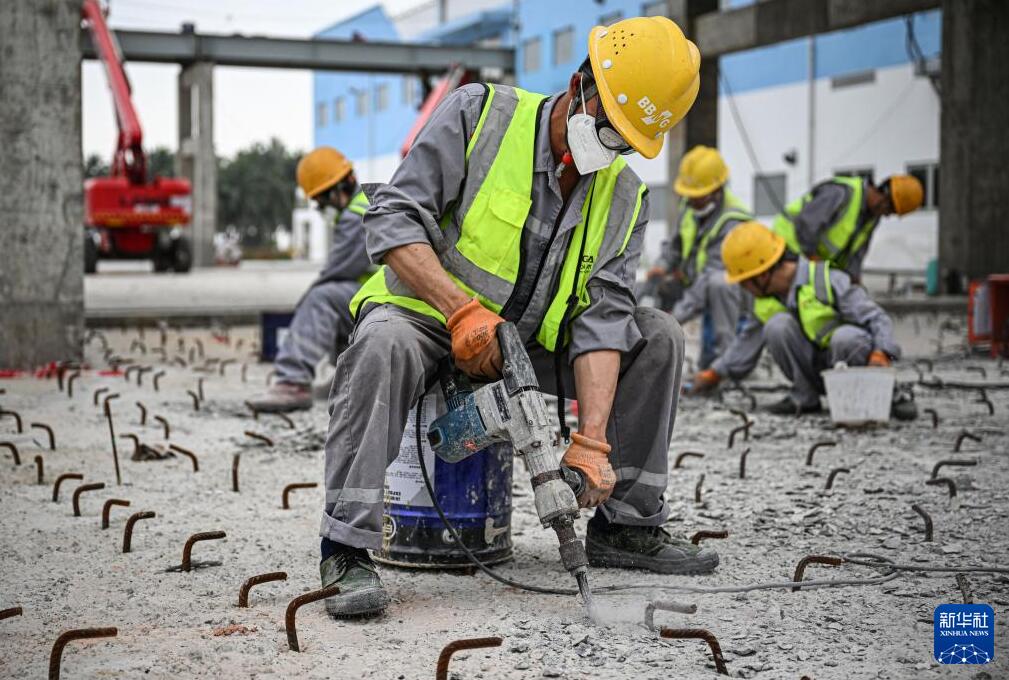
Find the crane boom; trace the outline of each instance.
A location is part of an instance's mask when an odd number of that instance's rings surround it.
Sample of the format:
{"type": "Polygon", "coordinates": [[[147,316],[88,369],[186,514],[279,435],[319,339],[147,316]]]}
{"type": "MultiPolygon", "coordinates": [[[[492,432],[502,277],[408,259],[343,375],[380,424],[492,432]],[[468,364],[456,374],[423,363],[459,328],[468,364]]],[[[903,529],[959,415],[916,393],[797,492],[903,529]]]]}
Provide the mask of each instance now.
{"type": "Polygon", "coordinates": [[[114,102],[118,129],[118,138],[111,168],[111,176],[124,176],[133,184],[143,184],[147,181],[146,160],[142,147],[143,133],[139,118],[132,101],[130,83],[124,68],[121,52],[114,36],[107,24],[98,0],[83,0],[82,17],[90,32],[97,53],[103,63],[114,102]]]}

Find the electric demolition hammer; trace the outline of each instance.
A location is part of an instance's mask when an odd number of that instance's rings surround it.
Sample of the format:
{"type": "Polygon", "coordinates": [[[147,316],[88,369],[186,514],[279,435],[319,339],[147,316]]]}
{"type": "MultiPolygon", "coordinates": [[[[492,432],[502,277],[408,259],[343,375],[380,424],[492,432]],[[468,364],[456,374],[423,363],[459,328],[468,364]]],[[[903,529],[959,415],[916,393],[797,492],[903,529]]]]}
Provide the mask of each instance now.
{"type": "Polygon", "coordinates": [[[543,526],[552,528],[557,535],[561,560],[564,566],[576,579],[584,602],[591,608],[591,595],[588,585],[586,552],[573,527],[579,511],[576,496],[584,489],[585,481],[580,472],[560,466],[551,418],[531,362],[514,323],[505,322],[498,324],[496,332],[503,360],[502,377],[499,381],[473,388],[467,376],[447,358],[440,368],[440,380],[448,412],[433,421],[428,430],[428,440],[435,454],[448,463],[458,462],[494,443],[508,442],[525,461],[531,479],[536,510],[543,526]]]}

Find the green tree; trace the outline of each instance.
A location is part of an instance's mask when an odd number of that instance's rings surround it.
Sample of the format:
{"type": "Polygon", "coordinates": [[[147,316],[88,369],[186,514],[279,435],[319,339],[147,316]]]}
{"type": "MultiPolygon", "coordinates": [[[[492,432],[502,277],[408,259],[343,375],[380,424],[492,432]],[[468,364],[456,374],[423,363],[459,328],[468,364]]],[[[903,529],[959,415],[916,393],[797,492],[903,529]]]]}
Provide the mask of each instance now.
{"type": "Polygon", "coordinates": [[[148,151],[148,159],[147,168],[149,178],[153,179],[155,176],[162,177],[175,177],[175,171],[174,165],[175,157],[175,153],[166,147],[157,147],[152,150],[148,151]]]}
{"type": "Polygon", "coordinates": [[[85,160],[84,167],[84,179],[106,176],[109,174],[110,168],[108,164],[97,154],[89,154],[85,160]]]}
{"type": "Polygon", "coordinates": [[[240,151],[232,159],[218,159],[218,228],[222,230],[230,226],[236,227],[242,235],[243,245],[268,245],[275,226],[289,225],[294,204],[295,172],[300,152],[288,151],[280,140],[273,138],[268,144],[256,143],[240,151]]]}

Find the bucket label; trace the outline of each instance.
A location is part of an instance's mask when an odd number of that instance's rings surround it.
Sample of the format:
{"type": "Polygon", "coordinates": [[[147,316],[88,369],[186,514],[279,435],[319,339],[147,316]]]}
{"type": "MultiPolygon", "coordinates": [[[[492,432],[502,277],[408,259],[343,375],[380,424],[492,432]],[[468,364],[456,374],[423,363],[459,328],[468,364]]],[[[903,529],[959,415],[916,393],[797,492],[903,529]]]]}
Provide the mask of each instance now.
{"type": "MultiPolygon", "coordinates": [[[[384,500],[386,504],[392,504],[422,507],[434,507],[424,483],[418,456],[416,438],[416,409],[412,408],[409,413],[397,458],[387,467],[386,474],[384,500]]],[[[435,483],[435,455],[426,437],[428,426],[437,416],[437,400],[429,396],[425,401],[421,421],[422,442],[424,459],[433,486],[435,483]]]]}

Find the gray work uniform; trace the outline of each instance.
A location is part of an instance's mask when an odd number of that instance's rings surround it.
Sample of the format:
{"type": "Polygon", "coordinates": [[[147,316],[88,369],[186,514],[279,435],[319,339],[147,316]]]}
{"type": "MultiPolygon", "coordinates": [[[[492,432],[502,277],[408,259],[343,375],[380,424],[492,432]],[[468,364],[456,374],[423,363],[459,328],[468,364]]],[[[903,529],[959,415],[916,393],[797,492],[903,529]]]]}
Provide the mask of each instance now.
{"type": "Polygon", "coordinates": [[[336,218],[333,233],[333,240],[326,263],[319,276],[299,302],[285,337],[279,346],[275,361],[278,382],[303,385],[311,385],[318,362],[325,356],[335,357],[338,347],[345,343],[353,328],[353,319],[349,309],[350,300],[361,286],[359,280],[371,267],[367,253],[362,217],[346,208],[336,218]]]}
{"type": "MultiPolygon", "coordinates": [[[[685,262],[682,257],[682,244],[679,230],[671,243],[668,256],[669,270],[682,269],[691,282],[673,308],[672,314],[681,325],[705,313],[710,315],[715,337],[714,357],[721,356],[735,337],[742,310],[745,294],[738,285],[728,283],[725,279],[725,272],[721,257],[721,245],[724,239],[741,221],[736,219],[728,219],[717,234],[713,234],[706,245],[707,260],[702,271],[695,271],[697,259],[693,256],[685,262]]],[[[722,213],[727,209],[724,190],[714,210],[697,220],[697,231],[693,247],[699,247],[707,233],[715,227],[722,213]]]]}
{"type": "Polygon", "coordinates": [[[798,320],[796,298],[797,290],[807,283],[809,274],[808,260],[801,256],[797,264],[796,275],[784,302],[789,312],[775,315],[764,326],[752,313],[748,314],[740,333],[725,353],[715,361],[712,367],[720,376],[741,379],[753,371],[766,344],[778,366],[792,383],[791,397],[796,404],[805,407],[819,404],[819,396],[825,392],[820,372],[841,361],[853,366],[866,366],[870,352],[877,348],[897,360],[902,351],[893,338],[892,321],[883,309],[871,299],[865,289],[853,284],[847,273],[830,268],[830,280],[841,325],[833,332],[827,349],[820,349],[806,337],[798,320]]]}
{"type": "MultiPolygon", "coordinates": [[[[590,305],[570,322],[571,339],[563,355],[562,374],[568,396],[575,396],[571,363],[586,351],[613,350],[621,352],[621,372],[607,433],[617,484],[612,496],[600,509],[607,519],[623,524],[662,525],[670,512],[664,497],[667,481],[667,458],[681,380],[684,337],[676,321],[657,310],[636,308],[632,290],[644,235],[648,209],[644,204],[624,250],[605,263],[598,263],[587,282],[590,305]]],[[[342,544],[373,549],[380,548],[385,468],[398,454],[408,412],[435,375],[438,360],[450,351],[450,334],[439,321],[392,304],[365,304],[348,348],[339,358],[330,409],[331,421],[326,446],[326,499],[320,535],[342,544]]],[[[390,182],[376,190],[365,218],[369,255],[377,263],[388,250],[412,243],[431,243],[424,224],[437,224],[461,195],[467,170],[466,148],[481,114],[485,88],[470,84],[457,90],[440,105],[390,182]]],[[[552,281],[567,251],[571,235],[580,218],[591,177],[580,178],[565,207],[555,172],[548,130],[556,95],[543,105],[535,144],[531,206],[521,237],[522,260],[543,266],[517,278],[515,291],[527,286],[528,304],[517,321],[544,391],[555,392],[554,357],[535,341],[535,334],[552,296],[552,281]]],[[[485,124],[480,138],[505,132],[485,124]]]]}
{"type": "MultiPolygon", "coordinates": [[[[792,220],[795,226],[796,237],[802,252],[807,255],[816,254],[818,246],[825,234],[847,207],[851,198],[852,190],[846,186],[829,180],[816,185],[810,192],[812,198],[802,208],[796,217],[792,220]]],[[[868,194],[869,182],[863,184],[863,199],[858,218],[856,233],[861,233],[864,228],[869,227],[869,235],[860,249],[848,254],[844,269],[855,282],[860,282],[864,259],[868,251],[879,218],[869,212],[865,199],[868,194]]]]}

